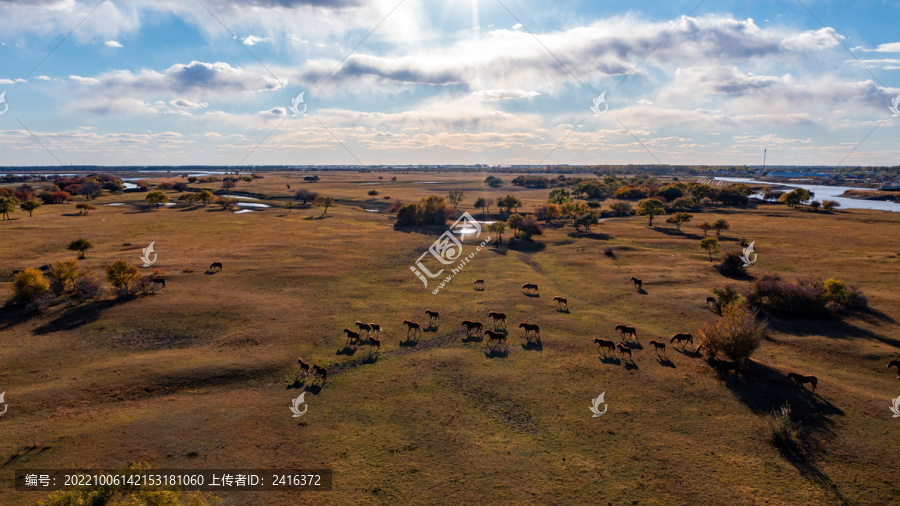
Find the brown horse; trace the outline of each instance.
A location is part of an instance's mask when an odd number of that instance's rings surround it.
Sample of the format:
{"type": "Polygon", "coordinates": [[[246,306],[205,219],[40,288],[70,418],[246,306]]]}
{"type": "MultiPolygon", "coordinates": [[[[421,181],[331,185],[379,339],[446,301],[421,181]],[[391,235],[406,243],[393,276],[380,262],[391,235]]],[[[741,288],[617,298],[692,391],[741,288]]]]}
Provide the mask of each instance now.
{"type": "Polygon", "coordinates": [[[540,326],[537,324],[533,324],[521,322],[518,328],[524,328],[526,337],[527,337],[529,332],[533,333],[535,337],[540,338],[540,326]]]}
{"type": "Polygon", "coordinates": [[[527,283],[522,285],[522,289],[527,293],[529,290],[536,294],[539,294],[538,284],[528,283],[527,283]]]}
{"type": "Polygon", "coordinates": [[[483,290],[485,289],[485,284],[484,280],[480,279],[475,281],[473,285],[476,290],[480,289],[483,290]]]}
{"type": "Polygon", "coordinates": [[[604,352],[605,354],[605,349],[609,349],[614,351],[616,349],[616,345],[613,341],[601,339],[597,338],[592,341],[598,345],[598,352],[600,348],[604,348],[604,352]]]}
{"type": "Polygon", "coordinates": [[[565,310],[568,311],[567,303],[567,299],[563,297],[557,296],[556,296],[552,299],[557,303],[557,307],[559,310],[560,305],[564,306],[565,310]]]}
{"type": "Polygon", "coordinates": [[[298,358],[298,361],[300,369],[304,374],[304,376],[308,376],[310,372],[310,364],[303,361],[302,358],[298,358]]]}
{"type": "Polygon", "coordinates": [[[801,385],[805,383],[810,383],[812,386],[812,392],[814,392],[817,386],[817,378],[814,376],[806,376],[796,373],[790,373],[786,376],[790,379],[794,380],[795,384],[795,389],[801,385]]]}
{"type": "Polygon", "coordinates": [[[640,290],[642,287],[642,280],[639,279],[634,277],[631,277],[631,280],[634,284],[636,288],[636,289],[640,290]]]}
{"type": "Polygon", "coordinates": [[[508,342],[507,336],[503,333],[490,330],[485,330],[484,333],[488,338],[488,345],[492,341],[497,341],[497,344],[509,343],[508,342]]]}
{"type": "Polygon", "coordinates": [[[888,363],[887,368],[893,367],[897,367],[898,377],[896,378],[900,379],[900,361],[896,360],[893,360],[888,363]]]}
{"type": "Polygon", "coordinates": [[[408,327],[407,337],[409,337],[409,332],[412,331],[414,336],[417,333],[421,333],[421,325],[417,322],[413,322],[409,320],[404,320],[402,324],[408,327]]]}
{"type": "Polygon", "coordinates": [[[371,334],[372,328],[370,324],[364,323],[360,321],[356,321],[355,324],[358,328],[360,332],[361,333],[364,329],[366,332],[367,337],[371,334]]]}
{"type": "Polygon", "coordinates": [[[736,375],[739,373],[739,365],[737,362],[721,360],[716,359],[713,364],[716,369],[722,373],[727,373],[732,370],[736,375]]]}
{"type": "Polygon", "coordinates": [[[688,333],[677,333],[670,339],[670,344],[677,342],[683,346],[685,341],[693,345],[693,338],[692,334],[688,333]]]}
{"type": "Polygon", "coordinates": [[[662,350],[664,354],[665,352],[666,347],[665,343],[656,341],[651,339],[650,344],[654,346],[657,353],[658,355],[660,350],[662,350]]]}
{"type": "Polygon", "coordinates": [[[701,355],[701,351],[703,347],[703,346],[702,342],[697,348],[695,351],[695,355],[698,357],[702,356],[701,355]]]}
{"type": "Polygon", "coordinates": [[[220,271],[224,268],[221,262],[213,262],[210,266],[208,270],[211,271],[216,270],[220,271]]]}
{"type": "Polygon", "coordinates": [[[323,381],[327,381],[327,369],[324,367],[315,364],[312,366],[313,372],[313,374],[317,375],[321,377],[323,381]]]}
{"type": "Polygon", "coordinates": [[[163,278],[159,277],[155,277],[150,280],[152,284],[157,285],[158,285],[164,288],[166,285],[166,280],[163,278]]]}
{"type": "Polygon", "coordinates": [[[432,324],[437,320],[440,320],[440,317],[439,312],[435,311],[425,310],[425,314],[428,315],[432,324]]]}
{"type": "Polygon", "coordinates": [[[628,335],[632,336],[636,340],[638,339],[636,334],[636,330],[634,327],[623,325],[618,325],[614,328],[622,333],[622,337],[628,335]]]}
{"type": "Polygon", "coordinates": [[[376,351],[380,351],[381,341],[375,338],[370,338],[369,341],[370,346],[372,346],[376,351]]]}
{"type": "Polygon", "coordinates": [[[467,327],[467,335],[470,335],[473,330],[479,330],[484,332],[484,327],[482,323],[477,321],[464,320],[460,324],[467,327]]]}
{"type": "Polygon", "coordinates": [[[360,342],[360,333],[355,332],[348,328],[346,328],[342,331],[347,335],[348,344],[354,344],[358,345],[360,342]]]}
{"type": "Polygon", "coordinates": [[[626,354],[630,357],[632,357],[632,349],[629,347],[625,346],[620,343],[616,344],[616,348],[620,354],[624,355],[626,354]]]}
{"type": "Polygon", "coordinates": [[[493,312],[489,312],[488,316],[494,320],[494,322],[495,326],[498,322],[502,321],[505,326],[506,320],[506,315],[505,313],[495,312],[491,311],[493,312]]]}

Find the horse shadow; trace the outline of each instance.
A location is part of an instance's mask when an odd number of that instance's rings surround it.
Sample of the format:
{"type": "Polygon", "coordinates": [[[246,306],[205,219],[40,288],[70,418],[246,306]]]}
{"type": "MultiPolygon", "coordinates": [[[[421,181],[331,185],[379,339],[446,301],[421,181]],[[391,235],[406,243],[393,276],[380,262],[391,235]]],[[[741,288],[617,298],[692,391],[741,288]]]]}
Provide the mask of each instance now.
{"type": "Polygon", "coordinates": [[[493,348],[489,348],[485,353],[486,358],[506,358],[509,356],[509,352],[508,348],[500,347],[495,347],[493,348]]]}
{"type": "Polygon", "coordinates": [[[638,366],[632,357],[631,359],[630,357],[629,361],[622,361],[622,364],[626,370],[630,371],[631,370],[636,370],[640,368],[638,366]]]}
{"type": "Polygon", "coordinates": [[[629,341],[622,341],[621,343],[625,346],[629,348],[638,350],[642,350],[644,349],[642,345],[637,341],[633,340],[629,341]]]}
{"type": "Polygon", "coordinates": [[[439,328],[440,323],[434,324],[436,323],[430,323],[428,326],[423,328],[423,332],[436,332],[439,328]]]}
{"type": "Polygon", "coordinates": [[[348,344],[343,348],[336,351],[336,355],[338,355],[353,356],[357,351],[357,347],[348,344]]]}
{"type": "Polygon", "coordinates": [[[696,350],[689,350],[683,347],[674,347],[673,345],[672,349],[681,354],[687,357],[694,358],[700,358],[701,354],[696,350]]]}
{"type": "Polygon", "coordinates": [[[417,346],[418,342],[418,339],[413,339],[409,337],[404,341],[400,341],[398,346],[405,347],[412,347],[417,346]]]}
{"type": "Polygon", "coordinates": [[[605,364],[609,364],[620,365],[622,364],[622,360],[617,357],[613,356],[600,356],[602,357],[598,357],[601,362],[605,364]]]}
{"type": "Polygon", "coordinates": [[[481,335],[474,335],[467,334],[461,341],[464,343],[479,342],[483,342],[485,336],[481,335]]]}
{"type": "Polygon", "coordinates": [[[209,269],[203,273],[206,275],[213,275],[221,271],[215,270],[209,270],[209,269]]]}
{"type": "Polygon", "coordinates": [[[662,357],[658,356],[657,359],[658,363],[663,366],[666,367],[672,368],[676,368],[675,364],[667,357],[662,357]]]}
{"type": "Polygon", "coordinates": [[[524,295],[528,297],[535,298],[540,298],[540,294],[539,293],[527,292],[523,292],[524,295]]]}
{"type": "Polygon", "coordinates": [[[559,308],[559,307],[555,309],[558,313],[562,313],[569,314],[570,312],[570,311],[567,307],[565,308],[559,308]]]}
{"type": "Polygon", "coordinates": [[[644,295],[648,295],[648,292],[642,288],[638,288],[637,291],[638,294],[644,295]]]}
{"type": "Polygon", "coordinates": [[[523,350],[535,351],[542,352],[543,348],[542,344],[540,340],[530,340],[525,343],[521,344],[523,350]]]}
{"type": "Polygon", "coordinates": [[[307,378],[298,379],[293,382],[286,387],[286,390],[305,388],[305,391],[314,395],[318,395],[321,391],[322,387],[324,386],[324,382],[321,384],[316,381],[318,380],[307,378]]]}

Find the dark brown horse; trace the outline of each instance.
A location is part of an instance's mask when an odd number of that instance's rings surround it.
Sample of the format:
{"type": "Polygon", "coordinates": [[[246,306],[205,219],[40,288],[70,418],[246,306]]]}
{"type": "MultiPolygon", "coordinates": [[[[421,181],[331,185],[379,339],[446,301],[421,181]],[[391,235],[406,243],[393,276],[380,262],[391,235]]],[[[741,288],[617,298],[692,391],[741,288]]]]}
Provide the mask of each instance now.
{"type": "Polygon", "coordinates": [[[724,374],[732,371],[737,375],[739,372],[739,365],[737,362],[721,360],[716,359],[713,363],[714,367],[720,372],[724,374]]]}
{"type": "Polygon", "coordinates": [[[358,345],[360,342],[360,334],[346,327],[343,331],[347,336],[348,344],[354,344],[358,345]]]}
{"type": "Polygon", "coordinates": [[[616,348],[620,354],[624,355],[626,354],[630,357],[632,357],[632,349],[629,347],[625,346],[620,343],[618,343],[617,345],[616,343],[616,348]]]}
{"type": "Polygon", "coordinates": [[[493,312],[489,312],[488,316],[494,320],[494,324],[497,325],[497,323],[502,321],[505,326],[506,320],[506,315],[505,313],[495,312],[491,311],[493,312]]]}
{"type": "Polygon", "coordinates": [[[817,378],[814,376],[806,376],[796,373],[790,373],[786,376],[790,379],[794,380],[795,384],[795,389],[805,383],[810,383],[813,387],[811,391],[814,392],[817,386],[817,378]]]}
{"type": "Polygon", "coordinates": [[[521,322],[518,328],[524,328],[526,337],[529,333],[529,332],[533,333],[535,337],[540,337],[540,326],[537,324],[533,324],[521,322]]]}
{"type": "Polygon", "coordinates": [[[522,285],[522,289],[526,293],[530,291],[536,294],[540,293],[539,292],[538,285],[536,284],[531,283],[527,283],[522,285]]]}
{"type": "Polygon", "coordinates": [[[380,351],[381,341],[375,338],[370,338],[369,341],[370,346],[372,346],[376,351],[380,351]]]}
{"type": "Polygon", "coordinates": [[[693,338],[692,334],[688,333],[677,333],[670,339],[670,344],[677,342],[683,346],[685,341],[693,345],[693,338]]]}
{"type": "Polygon", "coordinates": [[[164,288],[166,285],[166,280],[163,278],[159,277],[155,277],[150,280],[152,284],[157,285],[158,285],[164,288]]]}
{"type": "Polygon", "coordinates": [[[657,353],[658,354],[660,350],[662,350],[664,354],[665,352],[666,347],[665,343],[656,341],[651,339],[650,344],[654,346],[657,353]]]}
{"type": "Polygon", "coordinates": [[[484,291],[485,287],[485,283],[484,280],[479,279],[474,282],[474,287],[477,291],[479,288],[484,291]]]}
{"type": "Polygon", "coordinates": [[[504,343],[508,343],[507,337],[504,333],[498,332],[493,331],[488,329],[484,331],[484,335],[488,336],[488,345],[492,341],[496,341],[498,345],[504,343]]]}
{"type": "Polygon", "coordinates": [[[888,363],[887,368],[893,367],[897,367],[898,377],[896,378],[900,379],[900,361],[896,360],[893,360],[888,363]]]}
{"type": "Polygon", "coordinates": [[[425,310],[425,314],[428,315],[432,324],[436,321],[440,321],[440,317],[439,312],[435,311],[425,310]]]}
{"type": "Polygon", "coordinates": [[[479,330],[484,332],[484,327],[482,323],[477,321],[464,320],[460,324],[467,327],[467,335],[470,335],[473,330],[479,330]]]}
{"type": "Polygon", "coordinates": [[[613,341],[601,339],[597,338],[592,341],[598,345],[598,352],[600,348],[604,348],[604,352],[605,354],[605,349],[614,350],[616,349],[616,345],[613,341]]]}
{"type": "Polygon", "coordinates": [[[631,277],[631,280],[634,284],[635,286],[639,291],[642,287],[642,280],[639,279],[634,277],[631,277]]]}
{"type": "Polygon", "coordinates": [[[210,265],[210,266],[208,270],[211,271],[216,270],[220,271],[224,268],[221,262],[215,262],[210,265]]]}
{"type": "Polygon", "coordinates": [[[421,325],[417,322],[413,322],[409,320],[404,320],[402,324],[408,326],[407,338],[411,330],[415,336],[418,331],[418,333],[421,333],[421,325]]]}
{"type": "Polygon", "coordinates": [[[372,328],[370,324],[364,323],[360,321],[356,321],[355,324],[358,328],[360,332],[360,333],[365,330],[366,332],[367,337],[369,336],[372,330],[372,328]]]}
{"type": "Polygon", "coordinates": [[[553,299],[557,304],[557,308],[559,309],[561,305],[565,308],[566,311],[568,311],[567,303],[567,299],[563,297],[557,296],[553,297],[553,299]]]}
{"type": "Polygon", "coordinates": [[[300,369],[304,374],[304,376],[308,376],[310,372],[310,364],[303,361],[302,358],[298,358],[298,361],[300,369]]]}
{"type": "Polygon", "coordinates": [[[636,329],[634,327],[623,325],[618,325],[614,328],[622,333],[622,337],[628,335],[632,336],[637,341],[636,329]]]}
{"type": "Polygon", "coordinates": [[[321,377],[323,381],[327,381],[327,369],[324,367],[315,364],[312,366],[313,374],[317,375],[321,377]]]}

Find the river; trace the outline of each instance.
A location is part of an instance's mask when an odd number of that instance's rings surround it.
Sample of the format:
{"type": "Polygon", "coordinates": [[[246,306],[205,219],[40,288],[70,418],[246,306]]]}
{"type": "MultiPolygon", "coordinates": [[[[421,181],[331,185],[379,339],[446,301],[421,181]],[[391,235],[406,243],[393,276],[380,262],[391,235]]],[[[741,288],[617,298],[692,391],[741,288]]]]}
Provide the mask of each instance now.
{"type": "Polygon", "coordinates": [[[715,180],[739,183],[757,184],[771,186],[786,186],[806,189],[814,193],[814,200],[822,201],[825,200],[832,200],[840,204],[839,209],[868,209],[900,212],[900,204],[894,202],[871,200],[855,199],[840,196],[847,190],[857,190],[870,191],[874,189],[868,188],[837,186],[832,186],[786,183],[779,183],[760,181],[748,178],[722,177],[716,177],[715,180]]]}

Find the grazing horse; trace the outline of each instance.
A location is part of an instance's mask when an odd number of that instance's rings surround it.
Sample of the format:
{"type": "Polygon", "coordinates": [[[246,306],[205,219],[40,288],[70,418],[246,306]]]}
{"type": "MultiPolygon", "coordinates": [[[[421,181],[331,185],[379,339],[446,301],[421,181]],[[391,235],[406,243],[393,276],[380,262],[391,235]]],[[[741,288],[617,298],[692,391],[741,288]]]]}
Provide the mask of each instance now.
{"type": "Polygon", "coordinates": [[[502,321],[505,326],[506,322],[506,315],[505,313],[495,312],[491,311],[493,312],[489,312],[488,316],[494,320],[494,322],[495,326],[498,322],[502,321]]]}
{"type": "Polygon", "coordinates": [[[540,326],[537,324],[533,324],[521,322],[518,328],[524,328],[526,337],[527,337],[529,332],[533,333],[535,337],[540,338],[540,326]]]}
{"type": "Polygon", "coordinates": [[[717,303],[717,299],[715,297],[711,297],[711,296],[706,298],[706,304],[708,305],[711,303],[715,304],[717,303]]]}
{"type": "Polygon", "coordinates": [[[371,334],[372,328],[370,324],[364,323],[360,321],[356,321],[355,324],[359,329],[360,333],[365,329],[367,337],[371,334]]]}
{"type": "Polygon", "coordinates": [[[312,366],[313,372],[313,374],[320,376],[323,380],[323,381],[327,381],[327,369],[324,367],[315,364],[312,366]]]}
{"type": "Polygon", "coordinates": [[[714,367],[722,373],[726,373],[732,370],[737,375],[739,371],[739,365],[737,362],[721,360],[716,359],[714,363],[714,367]]]}
{"type": "Polygon", "coordinates": [[[670,344],[677,342],[683,346],[685,341],[693,345],[693,338],[692,334],[688,333],[677,333],[670,339],[670,344]]]}
{"type": "Polygon", "coordinates": [[[484,327],[482,323],[475,321],[465,320],[460,323],[467,327],[467,335],[470,335],[473,330],[480,330],[484,333],[484,327]]]}
{"type": "Polygon", "coordinates": [[[638,339],[636,334],[636,330],[634,327],[623,325],[617,325],[614,329],[621,332],[623,338],[626,335],[630,335],[636,340],[638,339]]]}
{"type": "Polygon", "coordinates": [[[425,310],[425,315],[426,313],[429,317],[432,324],[436,321],[434,320],[440,320],[439,312],[435,311],[425,310]]]}
{"type": "Polygon", "coordinates": [[[484,334],[488,336],[488,345],[492,341],[497,341],[498,344],[509,343],[506,335],[500,332],[496,332],[491,330],[485,330],[484,334]]]}
{"type": "Polygon", "coordinates": [[[223,268],[223,266],[221,262],[215,262],[210,265],[210,266],[208,270],[210,271],[217,270],[221,271],[223,268]]]}
{"type": "Polygon", "coordinates": [[[639,279],[634,277],[631,277],[631,280],[634,284],[635,286],[639,291],[642,287],[642,280],[639,279]]]}
{"type": "Polygon", "coordinates": [[[604,348],[604,352],[605,354],[605,349],[609,349],[614,351],[616,349],[616,345],[613,341],[601,339],[597,338],[592,341],[598,345],[598,352],[600,348],[604,348]]]}
{"type": "Polygon", "coordinates": [[[632,349],[629,347],[625,346],[620,343],[616,344],[616,348],[620,354],[621,353],[623,356],[626,354],[630,357],[632,357],[632,349]]]}
{"type": "Polygon", "coordinates": [[[421,333],[421,325],[417,322],[413,322],[409,320],[404,320],[402,324],[408,327],[407,337],[409,337],[409,332],[412,331],[414,336],[417,333],[421,333]]]}
{"type": "Polygon", "coordinates": [[[348,328],[343,329],[343,331],[347,336],[348,343],[353,344],[360,344],[360,334],[357,332],[355,332],[348,328]]]}
{"type": "Polygon", "coordinates": [[[473,285],[476,290],[480,288],[482,290],[486,289],[485,288],[485,284],[484,280],[480,279],[475,281],[473,285]]]}
{"type": "Polygon", "coordinates": [[[703,346],[702,342],[697,348],[695,351],[696,356],[699,357],[701,356],[701,351],[703,347],[703,346]]]}
{"type": "Polygon", "coordinates": [[[566,311],[568,311],[567,300],[566,298],[560,296],[556,296],[552,299],[557,303],[557,307],[558,309],[560,305],[563,305],[566,311]]]}
{"type": "Polygon", "coordinates": [[[802,384],[807,383],[811,383],[813,388],[812,387],[812,392],[814,392],[817,386],[817,378],[814,376],[806,376],[796,373],[789,373],[788,376],[789,379],[793,379],[795,383],[795,389],[802,384]]]}
{"type": "Polygon", "coordinates": [[[165,279],[160,277],[155,277],[157,278],[151,278],[151,283],[155,285],[158,285],[164,288],[166,285],[166,281],[165,279]]]}
{"type": "Polygon", "coordinates": [[[370,326],[372,331],[376,337],[380,334],[381,330],[381,326],[378,324],[372,323],[367,324],[370,326]]]}
{"type": "Polygon", "coordinates": [[[310,364],[303,361],[302,358],[298,358],[298,362],[300,365],[300,369],[304,374],[304,376],[308,376],[310,372],[310,364]]]}
{"type": "Polygon", "coordinates": [[[369,341],[370,346],[371,346],[376,349],[375,350],[380,352],[381,341],[375,338],[370,338],[369,341]]]}
{"type": "Polygon", "coordinates": [[[650,344],[654,346],[657,353],[658,355],[660,350],[662,350],[664,354],[665,352],[666,347],[665,343],[656,341],[651,339],[650,344]]]}
{"type": "Polygon", "coordinates": [[[887,368],[894,367],[896,367],[898,372],[898,379],[900,379],[900,361],[896,360],[893,360],[888,363],[887,368]]]}
{"type": "Polygon", "coordinates": [[[529,290],[536,294],[539,294],[538,284],[528,283],[527,283],[522,285],[522,287],[523,291],[528,292],[529,290]]]}

